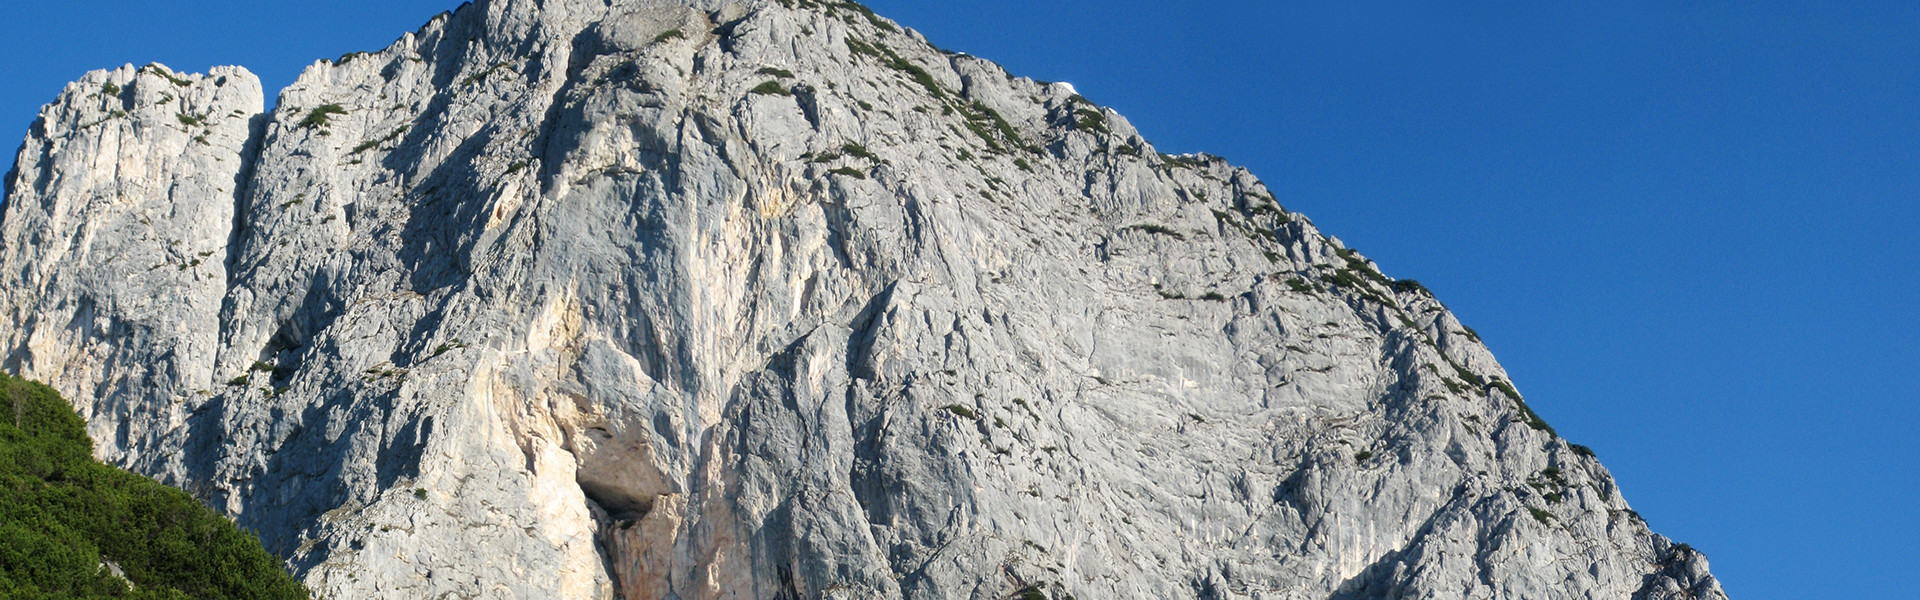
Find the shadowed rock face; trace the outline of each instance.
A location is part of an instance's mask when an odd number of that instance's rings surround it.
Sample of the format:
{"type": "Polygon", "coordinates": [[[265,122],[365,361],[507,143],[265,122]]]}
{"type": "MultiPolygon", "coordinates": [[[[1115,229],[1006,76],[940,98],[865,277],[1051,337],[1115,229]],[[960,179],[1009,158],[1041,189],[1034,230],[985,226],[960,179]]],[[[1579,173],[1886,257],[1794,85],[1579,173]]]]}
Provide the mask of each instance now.
{"type": "Polygon", "coordinates": [[[1004,598],[1029,590],[1058,598],[1724,598],[1700,554],[1648,531],[1591,453],[1558,438],[1526,408],[1487,349],[1421,286],[1384,277],[1372,263],[1282,207],[1255,177],[1212,156],[1161,156],[1121,117],[1054,85],[1010,76],[988,61],[949,53],[855,5],[785,2],[480,0],[380,50],[313,65],[264,113],[258,80],[237,67],[189,76],[156,66],[89,73],[43,111],[21,153],[0,225],[0,353],[6,369],[53,384],[87,415],[103,458],[185,488],[252,528],[324,597],[707,598],[1004,598]]]}

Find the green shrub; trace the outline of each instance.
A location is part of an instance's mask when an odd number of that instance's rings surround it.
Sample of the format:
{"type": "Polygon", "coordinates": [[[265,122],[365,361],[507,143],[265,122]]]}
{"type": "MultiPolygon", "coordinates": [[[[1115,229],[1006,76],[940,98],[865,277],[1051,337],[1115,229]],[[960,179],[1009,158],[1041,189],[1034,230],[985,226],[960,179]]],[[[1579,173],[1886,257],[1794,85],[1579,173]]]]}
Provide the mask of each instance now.
{"type": "Polygon", "coordinates": [[[1287,213],[1275,201],[1269,200],[1265,202],[1253,203],[1247,209],[1248,213],[1254,215],[1268,215],[1279,219],[1283,222],[1287,221],[1287,213]]]}
{"type": "Polygon", "coordinates": [[[966,127],[986,142],[990,150],[1004,154],[1006,150],[1002,143],[1037,154],[1045,152],[1036,146],[1027,145],[1018,132],[1003,116],[981,102],[975,101],[974,103],[959,105],[966,119],[966,127]]]}
{"type": "Polygon", "coordinates": [[[138,70],[141,72],[152,73],[159,76],[180,87],[187,87],[193,85],[191,80],[178,77],[166,70],[156,63],[149,63],[138,70]]]}
{"type": "Polygon", "coordinates": [[[1339,287],[1357,290],[1364,290],[1364,283],[1348,269],[1339,269],[1331,274],[1322,274],[1321,279],[1330,284],[1339,287]]]}
{"type": "Polygon", "coordinates": [[[757,70],[757,74],[773,76],[778,78],[789,79],[794,77],[793,73],[784,69],[772,67],[764,67],[757,70]]]}
{"type": "MultiPolygon", "coordinates": [[[[1464,381],[1470,384],[1475,388],[1479,390],[1484,390],[1487,385],[1484,379],[1477,374],[1457,364],[1452,365],[1455,370],[1457,376],[1464,381]]],[[[1512,397],[1518,398],[1517,394],[1512,397]]]]}
{"type": "Polygon", "coordinates": [[[1367,450],[1363,450],[1355,454],[1355,460],[1359,463],[1364,463],[1373,457],[1373,453],[1367,450]]]}
{"type": "Polygon", "coordinates": [[[851,52],[857,55],[864,55],[879,58],[884,58],[880,51],[856,38],[850,36],[845,39],[845,42],[851,52]]]}
{"type": "Polygon", "coordinates": [[[328,103],[315,108],[299,123],[299,127],[303,128],[326,127],[330,125],[331,117],[335,115],[347,115],[347,110],[339,104],[328,103]]]}
{"type": "Polygon", "coordinates": [[[867,43],[849,35],[845,40],[845,44],[855,56],[868,56],[879,60],[888,67],[901,71],[923,87],[935,98],[945,100],[948,95],[930,73],[895,53],[883,45],[867,43]]]}
{"type": "Polygon", "coordinates": [[[787,96],[792,93],[776,81],[770,80],[762,83],[750,90],[750,94],[787,96]]]}
{"type": "Polygon", "coordinates": [[[103,93],[110,96],[118,96],[121,92],[121,88],[117,85],[110,81],[103,84],[102,89],[103,93]]]}
{"type": "Polygon", "coordinates": [[[351,155],[358,154],[377,147],[398,138],[411,128],[407,125],[403,125],[385,136],[375,140],[370,140],[356,146],[349,154],[351,155]]]}
{"type": "Polygon", "coordinates": [[[956,404],[943,407],[943,409],[955,415],[968,419],[977,419],[977,414],[971,409],[961,405],[956,404]]]}
{"type": "Polygon", "coordinates": [[[891,33],[899,32],[897,27],[881,18],[867,7],[856,2],[847,1],[839,6],[852,9],[864,15],[869,22],[876,27],[891,33]]]}
{"type": "Polygon", "coordinates": [[[1365,259],[1359,256],[1358,252],[1351,249],[1341,249],[1336,252],[1348,263],[1347,269],[1365,279],[1384,285],[1391,286],[1395,283],[1380,273],[1365,259]]]}
{"type": "Polygon", "coordinates": [[[1477,389],[1484,390],[1490,387],[1498,389],[1505,395],[1512,399],[1523,421],[1534,429],[1544,431],[1557,438],[1557,431],[1530,408],[1514,387],[1508,382],[1496,379],[1488,382],[1458,365],[1453,365],[1459,375],[1474,385],[1477,389]]]}
{"type": "Polygon", "coordinates": [[[905,73],[914,81],[923,87],[934,97],[938,99],[945,99],[946,93],[930,73],[918,66],[893,53],[882,46],[881,51],[886,53],[888,58],[887,62],[888,66],[905,73]]]}
{"type": "Polygon", "coordinates": [[[881,162],[879,157],[860,144],[850,142],[843,145],[841,151],[847,155],[859,157],[875,163],[881,162]]]}
{"type": "Polygon", "coordinates": [[[1557,433],[1551,425],[1546,422],[1527,406],[1524,401],[1515,400],[1525,421],[1530,428],[1547,432],[1550,436],[1557,437],[1557,433]]]}
{"type": "Polygon", "coordinates": [[[829,173],[848,176],[863,180],[867,179],[867,174],[862,170],[852,167],[839,167],[829,171],[829,173]]]}
{"type": "Polygon", "coordinates": [[[1551,525],[1553,517],[1549,511],[1543,509],[1532,507],[1527,507],[1527,509],[1536,520],[1545,525],[1551,525]]]}
{"type": "Polygon", "coordinates": [[[460,87],[464,88],[483,81],[496,72],[511,67],[509,63],[502,62],[493,64],[488,69],[471,74],[462,80],[460,87]]]}
{"type": "Polygon", "coordinates": [[[1570,444],[1570,449],[1576,454],[1585,457],[1594,458],[1595,454],[1592,449],[1586,446],[1578,444],[1570,444]]]}
{"type": "Polygon", "coordinates": [[[1087,109],[1077,109],[1075,113],[1076,117],[1076,129],[1086,130],[1105,135],[1111,134],[1103,113],[1097,110],[1087,109]]]}
{"type": "Polygon", "coordinates": [[[1129,227],[1128,229],[1138,230],[1149,234],[1164,235],[1172,237],[1181,240],[1185,239],[1184,235],[1167,227],[1155,224],[1141,224],[1129,227]]]}
{"type": "Polygon", "coordinates": [[[307,599],[307,592],[256,539],[179,490],[92,460],[92,443],[81,420],[66,401],[48,387],[0,374],[0,387],[15,408],[14,419],[0,419],[0,598],[307,599]],[[122,567],[124,579],[102,566],[107,560],[122,567]]]}
{"type": "Polygon", "coordinates": [[[653,43],[657,44],[673,40],[682,39],[686,37],[683,31],[679,29],[674,29],[659,34],[653,39],[653,43]]]}
{"type": "Polygon", "coordinates": [[[968,120],[965,124],[968,130],[984,140],[989,150],[995,153],[1005,153],[1005,150],[991,132],[991,131],[979,122],[972,120],[968,120]]]}

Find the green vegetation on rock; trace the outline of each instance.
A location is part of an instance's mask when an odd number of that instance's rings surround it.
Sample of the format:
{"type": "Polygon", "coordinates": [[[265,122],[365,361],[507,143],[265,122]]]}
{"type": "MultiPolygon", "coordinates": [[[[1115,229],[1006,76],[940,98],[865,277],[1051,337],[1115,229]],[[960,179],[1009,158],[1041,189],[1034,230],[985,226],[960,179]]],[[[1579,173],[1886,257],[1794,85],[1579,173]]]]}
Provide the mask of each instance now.
{"type": "Polygon", "coordinates": [[[97,598],[165,599],[307,599],[308,593],[254,537],[184,493],[141,476],[94,461],[84,422],[54,390],[0,373],[0,597],[12,599],[97,598]]]}
{"type": "Polygon", "coordinates": [[[331,117],[335,115],[345,115],[347,112],[345,108],[337,104],[325,104],[313,109],[299,124],[301,128],[324,127],[331,125],[331,117]]]}
{"type": "Polygon", "coordinates": [[[791,92],[781,85],[776,81],[767,81],[762,83],[750,90],[750,94],[784,96],[791,95],[791,92]]]}

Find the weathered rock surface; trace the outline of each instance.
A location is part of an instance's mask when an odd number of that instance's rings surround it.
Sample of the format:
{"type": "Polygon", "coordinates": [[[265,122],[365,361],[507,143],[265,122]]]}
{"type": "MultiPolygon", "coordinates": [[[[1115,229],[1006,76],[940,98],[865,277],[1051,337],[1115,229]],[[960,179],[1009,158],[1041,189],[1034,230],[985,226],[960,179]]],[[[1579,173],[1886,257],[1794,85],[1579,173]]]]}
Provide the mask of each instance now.
{"type": "Polygon", "coordinates": [[[80,404],[106,459],[189,490],[257,532],[327,598],[1005,598],[1027,589],[1058,598],[1724,598],[1702,555],[1648,531],[1591,453],[1561,440],[1531,413],[1486,348],[1422,287],[1394,279],[1278,203],[1253,175],[1209,156],[1161,156],[1122,118],[1059,86],[1010,76],[989,61],[941,52],[915,33],[850,5],[804,0],[480,0],[378,51],[314,64],[264,113],[258,81],[237,67],[184,76],[159,66],[90,73],[44,110],[21,152],[0,225],[0,352],[6,369],[50,383],[80,404]]]}

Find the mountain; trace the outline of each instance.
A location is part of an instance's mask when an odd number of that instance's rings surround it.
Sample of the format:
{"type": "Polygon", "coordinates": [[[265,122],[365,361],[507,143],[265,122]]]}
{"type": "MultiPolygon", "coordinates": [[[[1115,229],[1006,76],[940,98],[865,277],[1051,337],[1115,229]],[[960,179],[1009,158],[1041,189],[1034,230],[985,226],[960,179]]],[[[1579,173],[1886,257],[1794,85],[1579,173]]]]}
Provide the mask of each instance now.
{"type": "Polygon", "coordinates": [[[1480,340],[1417,282],[1396,279],[1280,203],[1253,175],[1210,155],[1161,155],[1124,118],[1057,85],[1013,76],[987,60],[949,52],[856,4],[805,0],[482,0],[440,17],[383,50],[315,63],[266,111],[257,78],[237,67],[190,75],[154,65],[88,73],[42,111],[9,178],[0,234],[0,347],[6,370],[48,382],[75,402],[106,460],[186,490],[257,533],[322,598],[1725,598],[1701,554],[1649,531],[1590,451],[1561,439],[1532,410],[1480,340]]]}

